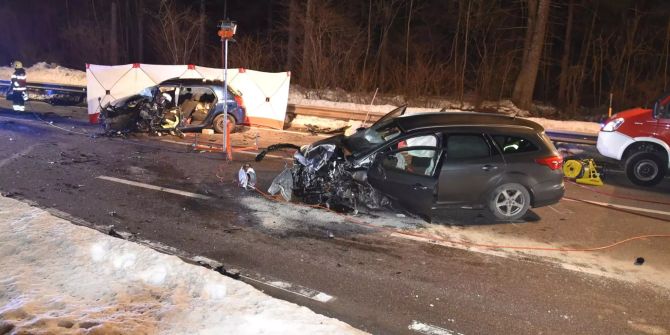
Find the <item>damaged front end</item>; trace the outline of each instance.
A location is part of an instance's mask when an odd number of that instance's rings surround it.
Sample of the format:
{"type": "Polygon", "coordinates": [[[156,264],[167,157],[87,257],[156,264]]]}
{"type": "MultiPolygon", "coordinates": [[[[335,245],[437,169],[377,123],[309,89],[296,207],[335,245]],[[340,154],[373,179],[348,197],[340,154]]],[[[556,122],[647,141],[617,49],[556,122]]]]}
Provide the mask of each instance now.
{"type": "Polygon", "coordinates": [[[311,146],[304,146],[294,153],[294,166],[288,168],[275,178],[269,190],[271,194],[281,193],[286,200],[290,200],[293,194],[304,202],[313,205],[322,205],[335,210],[350,212],[358,212],[361,206],[371,209],[378,209],[390,204],[390,200],[367,183],[367,168],[366,164],[358,165],[346,157],[341,147],[331,143],[324,143],[311,146]]]}
{"type": "Polygon", "coordinates": [[[158,132],[175,130],[179,122],[179,112],[176,107],[170,108],[164,102],[154,97],[152,92],[148,90],[146,92],[113,101],[105,106],[101,107],[101,119],[106,133],[151,132],[158,132]]]}

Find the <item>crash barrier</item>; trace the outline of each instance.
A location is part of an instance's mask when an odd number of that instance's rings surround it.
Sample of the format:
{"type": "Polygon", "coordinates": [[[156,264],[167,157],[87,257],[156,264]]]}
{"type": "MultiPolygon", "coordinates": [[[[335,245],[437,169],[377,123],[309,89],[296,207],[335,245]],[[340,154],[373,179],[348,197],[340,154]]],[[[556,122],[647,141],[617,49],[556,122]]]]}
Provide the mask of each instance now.
{"type": "MultiPolygon", "coordinates": [[[[85,101],[86,93],[86,88],[82,86],[78,86],[30,82],[26,84],[29,100],[72,105],[76,105],[85,101]]],[[[0,95],[6,96],[10,88],[11,81],[4,80],[0,80],[0,95]]]]}
{"type": "Polygon", "coordinates": [[[583,159],[581,160],[569,160],[564,163],[563,168],[564,176],[570,179],[574,179],[577,183],[595,186],[602,186],[603,184],[600,175],[597,171],[596,165],[593,159],[583,159]]]}
{"type": "MultiPolygon", "coordinates": [[[[203,67],[194,65],[156,65],[135,63],[115,66],[86,64],[88,116],[91,123],[97,123],[101,107],[114,100],[139,93],[145,88],[156,85],[166,80],[176,78],[184,79],[223,80],[223,69],[203,67]]],[[[228,85],[241,93],[249,123],[255,125],[265,126],[277,129],[283,128],[287,108],[290,78],[290,72],[271,73],[249,70],[241,68],[227,70],[228,85]]]]}

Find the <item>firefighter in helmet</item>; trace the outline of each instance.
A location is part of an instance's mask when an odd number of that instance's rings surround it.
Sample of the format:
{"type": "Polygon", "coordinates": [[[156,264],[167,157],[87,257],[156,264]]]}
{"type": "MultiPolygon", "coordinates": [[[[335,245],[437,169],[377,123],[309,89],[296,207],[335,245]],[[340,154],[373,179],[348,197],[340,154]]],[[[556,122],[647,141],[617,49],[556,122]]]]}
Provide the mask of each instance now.
{"type": "Polygon", "coordinates": [[[15,70],[11,77],[11,88],[10,86],[11,94],[11,99],[13,103],[13,110],[18,111],[25,111],[25,103],[28,99],[26,83],[26,73],[21,62],[19,61],[14,61],[13,66],[15,70]]]}

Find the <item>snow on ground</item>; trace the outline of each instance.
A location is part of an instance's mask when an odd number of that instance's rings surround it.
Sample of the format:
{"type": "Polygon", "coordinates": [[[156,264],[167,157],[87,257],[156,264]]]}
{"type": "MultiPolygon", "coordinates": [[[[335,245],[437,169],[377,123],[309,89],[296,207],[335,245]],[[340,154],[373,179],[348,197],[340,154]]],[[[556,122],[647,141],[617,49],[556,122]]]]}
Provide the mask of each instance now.
{"type": "Polygon", "coordinates": [[[0,196],[0,330],[17,333],[72,334],[92,333],[101,334],[359,334],[363,333],[339,321],[319,315],[304,307],[269,297],[250,286],[201,267],[185,263],[175,256],[169,256],[137,244],[108,236],[55,217],[45,211],[12,199],[0,196]]]}
{"type": "MultiPolygon", "coordinates": [[[[564,121],[533,117],[528,117],[528,111],[519,109],[510,100],[503,100],[498,102],[486,101],[481,104],[480,109],[489,112],[498,112],[502,114],[521,116],[538,123],[548,130],[561,131],[568,131],[596,135],[600,128],[600,124],[594,122],[578,121],[564,121]]],[[[373,105],[339,101],[323,100],[304,92],[299,87],[291,87],[289,95],[289,104],[320,107],[324,107],[347,110],[366,111],[373,115],[381,116],[395,109],[397,106],[388,104],[380,105],[373,105]]],[[[407,107],[406,115],[421,113],[444,111],[449,112],[470,112],[475,110],[475,106],[468,104],[463,105],[449,100],[439,100],[438,104],[447,108],[431,108],[407,107]]],[[[292,125],[301,128],[307,124],[324,129],[336,129],[347,125],[345,121],[305,116],[298,116],[293,120],[292,125]]],[[[331,94],[333,99],[337,98],[335,94],[331,94]]]]}
{"type": "MultiPolygon", "coordinates": [[[[49,83],[78,86],[86,86],[86,72],[82,70],[77,70],[63,67],[56,64],[43,62],[39,62],[30,67],[25,68],[28,83],[49,83]]],[[[5,80],[9,80],[14,71],[13,67],[0,67],[0,79],[5,80]]]]}
{"type": "MultiPolygon", "coordinates": [[[[528,119],[542,125],[546,130],[561,131],[566,131],[593,135],[597,135],[601,125],[595,122],[575,121],[561,121],[542,118],[528,117],[528,119]]],[[[298,115],[291,123],[291,127],[302,128],[307,128],[307,124],[322,129],[338,129],[354,123],[353,122],[308,116],[304,116],[298,115]]],[[[407,115],[428,112],[438,112],[440,109],[420,109],[408,108],[407,115]]],[[[350,106],[353,104],[347,103],[328,102],[328,107],[341,108],[357,109],[350,106]]],[[[389,112],[395,108],[394,106],[383,106],[387,109],[383,110],[389,112]]],[[[450,112],[464,112],[459,110],[447,110],[450,112]]],[[[357,110],[364,110],[365,105],[358,105],[362,107],[357,110]]],[[[356,129],[358,124],[354,124],[350,127],[356,129]]],[[[368,121],[368,126],[371,124],[368,121]]]]}

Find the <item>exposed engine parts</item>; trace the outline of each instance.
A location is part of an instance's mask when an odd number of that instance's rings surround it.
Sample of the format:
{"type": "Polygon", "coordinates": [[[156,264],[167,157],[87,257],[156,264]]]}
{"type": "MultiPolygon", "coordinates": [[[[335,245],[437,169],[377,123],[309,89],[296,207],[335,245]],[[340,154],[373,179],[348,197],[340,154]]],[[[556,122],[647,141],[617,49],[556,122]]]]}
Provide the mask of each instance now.
{"type": "MultiPolygon", "coordinates": [[[[362,166],[356,167],[346,158],[340,148],[333,144],[323,144],[312,147],[308,146],[303,147],[294,154],[294,166],[286,169],[274,179],[269,191],[272,194],[281,193],[286,200],[291,200],[292,195],[299,197],[305,203],[314,205],[319,204],[338,211],[358,212],[361,206],[371,209],[378,209],[390,204],[389,199],[371,186],[367,181],[366,167],[362,166]]],[[[285,144],[278,144],[269,148],[257,156],[257,160],[262,159],[266,152],[291,147],[285,144]]]]}

